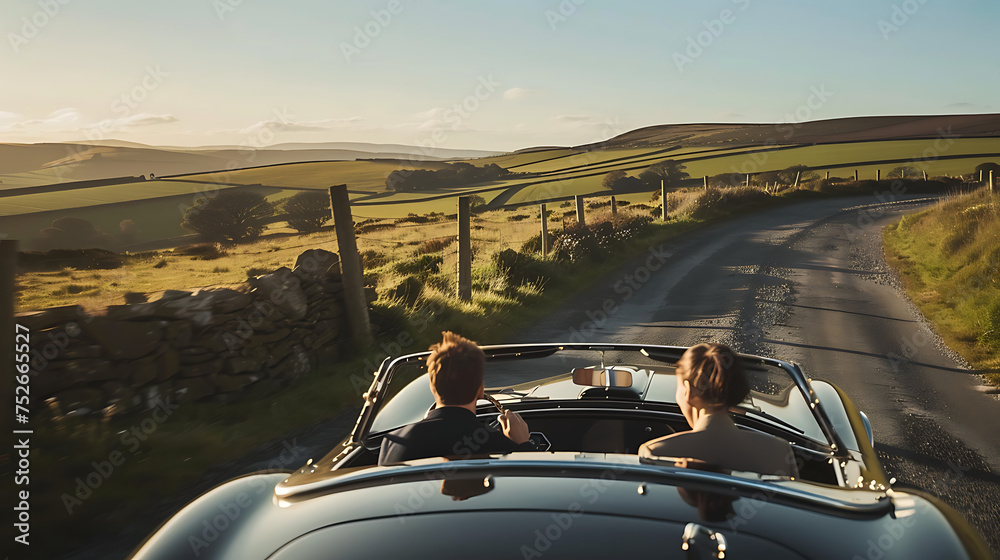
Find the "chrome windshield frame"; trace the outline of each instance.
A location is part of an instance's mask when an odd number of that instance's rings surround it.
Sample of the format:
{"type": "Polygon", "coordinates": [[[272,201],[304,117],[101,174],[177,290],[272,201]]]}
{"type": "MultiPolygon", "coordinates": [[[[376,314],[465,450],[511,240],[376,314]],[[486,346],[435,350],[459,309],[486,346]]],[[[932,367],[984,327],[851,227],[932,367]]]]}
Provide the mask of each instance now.
{"type": "MultiPolygon", "coordinates": [[[[683,346],[601,343],[536,343],[532,344],[490,345],[481,347],[486,354],[487,363],[491,361],[550,356],[560,351],[626,351],[639,352],[651,359],[665,363],[675,363],[688,348],[683,346]]],[[[809,404],[812,415],[828,441],[819,443],[828,447],[830,457],[842,459],[851,457],[848,449],[834,428],[808,380],[797,364],[776,359],[746,354],[739,354],[741,358],[761,365],[780,368],[792,379],[803,398],[809,404]]],[[[376,414],[384,403],[383,399],[392,380],[393,373],[403,364],[424,360],[431,352],[425,351],[392,358],[386,358],[376,373],[371,386],[364,396],[365,402],[350,438],[350,443],[360,445],[367,439],[376,414]]]]}

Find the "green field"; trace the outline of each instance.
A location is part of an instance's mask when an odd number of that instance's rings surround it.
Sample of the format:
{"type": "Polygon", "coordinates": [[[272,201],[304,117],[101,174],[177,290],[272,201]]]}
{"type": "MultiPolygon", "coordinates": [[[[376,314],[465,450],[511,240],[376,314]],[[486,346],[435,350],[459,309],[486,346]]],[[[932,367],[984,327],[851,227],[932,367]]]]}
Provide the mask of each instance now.
{"type": "MultiPolygon", "coordinates": [[[[69,215],[86,219],[109,232],[123,219],[132,219],[140,226],[140,241],[171,238],[187,234],[179,226],[182,215],[178,208],[193,201],[200,192],[236,186],[262,184],[269,200],[276,203],[303,189],[323,189],[335,184],[348,184],[357,217],[401,217],[411,213],[424,214],[432,212],[455,213],[457,196],[471,192],[505,205],[529,204],[552,198],[607,193],[601,184],[604,174],[619,168],[634,176],[655,162],[670,159],[683,162],[692,178],[728,173],[761,173],[801,165],[817,168],[817,175],[852,178],[857,168],[862,179],[873,179],[879,169],[885,177],[892,169],[902,166],[920,167],[933,176],[970,174],[978,163],[1000,160],[1000,149],[1000,138],[933,139],[861,142],[762,149],[752,146],[713,148],[677,145],[675,150],[667,146],[586,151],[562,148],[502,155],[467,161],[480,165],[494,163],[528,175],[495,182],[409,193],[389,192],[384,179],[395,169],[439,169],[444,162],[340,161],[286,164],[224,172],[187,175],[178,178],[57,192],[10,196],[0,200],[0,233],[28,240],[55,218],[69,215]]],[[[4,188],[12,188],[5,178],[4,188]]]]}
{"type": "Polygon", "coordinates": [[[64,191],[19,195],[11,196],[0,199],[0,216],[8,216],[55,210],[64,210],[131,201],[138,201],[183,195],[200,196],[205,192],[218,188],[223,189],[231,185],[207,185],[179,181],[155,180],[113,185],[93,187],[64,191]]]}

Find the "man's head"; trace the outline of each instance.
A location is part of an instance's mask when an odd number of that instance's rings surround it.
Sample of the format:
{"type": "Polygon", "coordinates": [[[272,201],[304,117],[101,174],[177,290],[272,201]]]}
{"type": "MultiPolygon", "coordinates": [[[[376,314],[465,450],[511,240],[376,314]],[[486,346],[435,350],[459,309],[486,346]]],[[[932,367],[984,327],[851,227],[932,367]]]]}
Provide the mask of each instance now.
{"type": "Polygon", "coordinates": [[[440,406],[462,406],[474,402],[481,394],[483,387],[485,355],[476,343],[447,330],[442,333],[443,341],[430,347],[431,353],[427,358],[427,364],[431,388],[440,406]]]}

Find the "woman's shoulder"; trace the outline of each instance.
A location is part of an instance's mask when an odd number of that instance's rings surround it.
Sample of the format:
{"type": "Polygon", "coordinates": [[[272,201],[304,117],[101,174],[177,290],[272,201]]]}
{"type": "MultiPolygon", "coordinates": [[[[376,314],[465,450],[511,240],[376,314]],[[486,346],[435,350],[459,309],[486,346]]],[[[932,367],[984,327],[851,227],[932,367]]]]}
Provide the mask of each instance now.
{"type": "Polygon", "coordinates": [[[692,456],[693,453],[703,449],[706,444],[711,445],[711,438],[701,431],[687,431],[668,435],[644,443],[639,451],[644,451],[649,456],[675,457],[682,456],[692,456]]]}

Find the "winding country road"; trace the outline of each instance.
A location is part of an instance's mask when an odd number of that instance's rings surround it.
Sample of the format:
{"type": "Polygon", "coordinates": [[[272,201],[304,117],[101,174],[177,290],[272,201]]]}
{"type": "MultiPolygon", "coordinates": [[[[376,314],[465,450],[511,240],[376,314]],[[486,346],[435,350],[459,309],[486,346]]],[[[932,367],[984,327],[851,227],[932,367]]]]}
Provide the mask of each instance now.
{"type": "Polygon", "coordinates": [[[690,345],[705,341],[727,342],[742,351],[798,362],[809,376],[831,380],[847,392],[873,423],[877,451],[889,475],[902,484],[922,488],[960,511],[980,532],[1000,558],[1000,406],[995,389],[988,389],[934,334],[902,292],[884,260],[881,243],[881,227],[934,201],[912,197],[884,203],[868,198],[813,201],[746,216],[705,228],[650,251],[607,277],[551,317],[522,334],[516,342],[585,340],[690,345]],[[601,310],[606,306],[616,311],[608,315],[601,310]]]}

